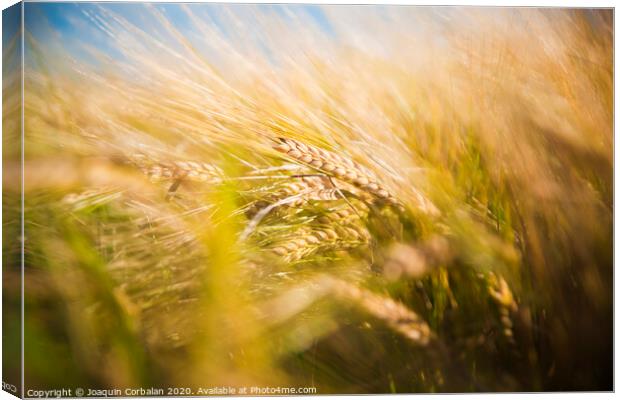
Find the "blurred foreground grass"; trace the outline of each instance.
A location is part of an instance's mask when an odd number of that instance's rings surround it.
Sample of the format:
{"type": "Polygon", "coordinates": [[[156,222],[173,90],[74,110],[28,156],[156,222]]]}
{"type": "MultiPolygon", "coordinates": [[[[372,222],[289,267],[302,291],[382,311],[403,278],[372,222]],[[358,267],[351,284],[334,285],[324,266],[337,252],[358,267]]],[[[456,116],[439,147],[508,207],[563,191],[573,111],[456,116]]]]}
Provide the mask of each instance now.
{"type": "MultiPolygon", "coordinates": [[[[105,37],[115,56],[78,35],[60,37],[49,28],[26,29],[25,136],[25,363],[27,388],[82,387],[86,388],[248,386],[315,386],[319,394],[460,391],[612,390],[612,193],[613,135],[612,14],[609,10],[377,8],[328,6],[320,10],[329,29],[317,25],[303,7],[231,5],[174,5],[189,23],[181,28],[168,9],[143,5],[107,7],[83,5],[80,34],[105,37]],[[144,16],[142,25],[130,21],[131,12],[144,16]]],[[[4,81],[4,240],[4,299],[18,298],[19,220],[18,201],[19,152],[9,152],[7,142],[19,136],[16,79],[4,81]]]]}

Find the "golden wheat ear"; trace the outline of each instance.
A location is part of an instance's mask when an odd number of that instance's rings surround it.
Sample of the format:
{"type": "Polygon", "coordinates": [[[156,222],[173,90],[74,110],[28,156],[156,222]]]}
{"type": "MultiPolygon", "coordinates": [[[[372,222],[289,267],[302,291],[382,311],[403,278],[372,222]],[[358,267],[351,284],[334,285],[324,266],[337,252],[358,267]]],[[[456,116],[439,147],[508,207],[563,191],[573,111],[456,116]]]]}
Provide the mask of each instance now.
{"type": "Polygon", "coordinates": [[[331,228],[327,227],[312,229],[303,228],[295,233],[293,237],[277,244],[270,249],[272,253],[290,262],[300,260],[322,250],[329,250],[351,249],[368,244],[371,239],[370,235],[365,228],[352,224],[348,224],[331,228]]]}
{"type": "Polygon", "coordinates": [[[328,277],[324,277],[323,282],[331,288],[332,292],[336,297],[350,302],[354,305],[386,323],[390,328],[399,333],[414,343],[424,346],[428,345],[435,337],[428,324],[416,313],[400,302],[396,301],[389,297],[378,294],[340,279],[328,277]]]}
{"type": "Polygon", "coordinates": [[[329,275],[319,275],[311,280],[288,289],[277,297],[266,302],[259,309],[264,316],[269,318],[269,323],[281,323],[306,309],[316,302],[326,297],[335,303],[352,307],[371,317],[383,322],[388,328],[404,337],[413,344],[425,347],[435,346],[438,344],[437,337],[423,318],[404,304],[386,295],[376,293],[368,289],[329,275]]]}
{"type": "Polygon", "coordinates": [[[503,327],[503,333],[510,343],[515,343],[513,327],[513,322],[510,315],[516,313],[518,309],[518,306],[512,291],[503,276],[493,272],[489,272],[486,276],[482,276],[488,285],[487,289],[488,293],[498,309],[500,316],[500,320],[503,327]]]}
{"type": "Polygon", "coordinates": [[[291,176],[291,181],[284,182],[277,185],[271,193],[255,201],[252,205],[247,208],[246,214],[251,218],[264,207],[282,200],[296,196],[295,200],[282,205],[284,206],[298,208],[303,206],[310,201],[321,202],[333,202],[343,200],[349,202],[348,198],[353,198],[358,199],[363,202],[372,202],[367,194],[361,192],[354,187],[346,183],[343,183],[337,187],[325,176],[309,175],[300,175],[298,176],[291,176]]]}
{"type": "Polygon", "coordinates": [[[404,210],[402,203],[397,199],[382,185],[374,174],[364,167],[348,158],[320,148],[291,139],[279,137],[279,143],[273,147],[275,150],[286,155],[294,160],[326,174],[327,175],[351,184],[360,189],[372,195],[378,203],[384,202],[394,206],[400,210],[404,210]]]}
{"type": "Polygon", "coordinates": [[[201,183],[221,183],[224,173],[220,168],[214,165],[202,162],[182,160],[162,160],[139,153],[128,156],[127,161],[136,167],[153,182],[161,182],[168,181],[175,182],[179,180],[201,183]]]}

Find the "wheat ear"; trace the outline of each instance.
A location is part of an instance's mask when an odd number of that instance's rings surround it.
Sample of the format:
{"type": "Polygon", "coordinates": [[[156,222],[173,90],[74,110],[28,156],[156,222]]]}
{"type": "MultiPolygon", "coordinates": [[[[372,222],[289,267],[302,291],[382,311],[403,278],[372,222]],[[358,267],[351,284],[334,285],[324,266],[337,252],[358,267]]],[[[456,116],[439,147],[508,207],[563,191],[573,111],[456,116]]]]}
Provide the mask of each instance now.
{"type": "Polygon", "coordinates": [[[391,329],[402,335],[413,343],[423,346],[429,345],[434,336],[428,324],[419,316],[405,305],[386,296],[381,295],[343,280],[326,275],[320,275],[281,294],[277,298],[269,300],[259,308],[260,315],[268,320],[270,324],[283,322],[301,312],[315,302],[327,296],[336,301],[349,304],[382,321],[391,329]]]}
{"type": "Polygon", "coordinates": [[[370,241],[370,235],[364,228],[351,224],[347,225],[336,226],[333,228],[324,228],[312,229],[302,228],[295,233],[293,238],[279,243],[270,249],[270,251],[290,262],[302,259],[321,250],[354,248],[365,244],[370,241]]]}
{"type": "Polygon", "coordinates": [[[340,199],[336,189],[333,188],[330,182],[323,177],[311,176],[305,176],[301,177],[292,177],[293,180],[278,185],[267,197],[257,201],[252,205],[248,211],[248,215],[253,215],[265,206],[283,199],[292,197],[302,193],[303,195],[295,198],[294,200],[283,205],[293,207],[300,207],[310,200],[318,200],[327,201],[340,199]]]}
{"type": "Polygon", "coordinates": [[[210,183],[220,183],[224,174],[217,166],[202,162],[176,160],[170,161],[162,161],[154,159],[143,154],[136,154],[129,157],[131,163],[137,166],[151,181],[155,182],[181,180],[193,182],[210,183]]]}
{"type": "Polygon", "coordinates": [[[403,208],[402,203],[395,198],[391,193],[380,184],[374,174],[359,164],[346,157],[341,156],[329,151],[288,138],[278,138],[279,143],[273,147],[278,151],[285,154],[293,159],[328,175],[349,183],[371,194],[377,199],[395,206],[402,210],[403,208]]]}
{"type": "Polygon", "coordinates": [[[432,338],[431,330],[427,323],[413,311],[401,303],[394,300],[389,297],[379,295],[369,290],[357,286],[339,279],[325,277],[325,281],[330,285],[334,294],[353,303],[375,317],[383,321],[391,328],[412,341],[421,345],[427,345],[432,338]]]}
{"type": "Polygon", "coordinates": [[[364,217],[367,213],[367,209],[354,210],[349,207],[342,207],[344,208],[339,208],[317,218],[316,221],[321,224],[328,225],[333,223],[340,224],[347,224],[359,219],[360,216],[364,217]]]}
{"type": "Polygon", "coordinates": [[[513,323],[510,317],[511,312],[517,312],[518,307],[511,290],[508,284],[503,277],[491,272],[486,278],[488,285],[488,290],[489,294],[498,307],[500,315],[500,319],[503,326],[503,333],[510,342],[514,342],[513,323]]]}

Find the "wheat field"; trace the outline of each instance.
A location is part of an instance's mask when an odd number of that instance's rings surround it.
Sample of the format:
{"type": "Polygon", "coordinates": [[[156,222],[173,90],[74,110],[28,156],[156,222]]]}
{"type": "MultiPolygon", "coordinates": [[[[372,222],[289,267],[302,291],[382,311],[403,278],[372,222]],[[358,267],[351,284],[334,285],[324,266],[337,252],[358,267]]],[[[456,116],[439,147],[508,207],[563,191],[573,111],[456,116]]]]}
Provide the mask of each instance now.
{"type": "MultiPolygon", "coordinates": [[[[612,390],[613,18],[612,10],[446,7],[190,4],[111,4],[26,3],[24,97],[25,387],[37,389],[72,387],[94,388],[168,387],[196,389],[216,386],[315,387],[317,394],[587,390],[612,390]]],[[[9,302],[19,302],[19,133],[19,77],[14,58],[18,35],[3,48],[3,165],[3,291],[9,302]]],[[[7,337],[4,352],[18,354],[18,337],[7,337]]],[[[18,323],[19,314],[4,310],[4,324],[18,323]]],[[[4,361],[5,376],[19,376],[19,370],[4,361]]]]}

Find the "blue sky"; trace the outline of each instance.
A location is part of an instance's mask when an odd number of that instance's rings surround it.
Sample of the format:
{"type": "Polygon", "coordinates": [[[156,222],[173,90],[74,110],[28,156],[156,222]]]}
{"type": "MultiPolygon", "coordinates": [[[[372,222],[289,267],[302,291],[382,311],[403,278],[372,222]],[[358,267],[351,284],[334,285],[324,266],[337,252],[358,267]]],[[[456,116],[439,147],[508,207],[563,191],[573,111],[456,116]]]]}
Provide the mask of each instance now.
{"type": "MultiPolygon", "coordinates": [[[[100,7],[117,13],[138,26],[142,25],[141,16],[146,9],[142,3],[87,3],[55,2],[34,2],[25,4],[25,22],[27,29],[35,31],[43,23],[47,23],[56,30],[65,35],[79,35],[80,31],[70,22],[75,18],[83,18],[83,11],[95,11],[100,7]]],[[[209,4],[188,3],[184,4],[193,11],[204,12],[214,19],[215,23],[218,23],[216,14],[211,11],[218,8],[227,7],[231,9],[241,9],[247,7],[254,7],[267,11],[272,11],[284,15],[284,8],[309,15],[313,18],[317,25],[325,31],[330,31],[330,27],[326,17],[320,6],[315,5],[293,4],[280,5],[276,4],[255,4],[251,5],[239,4],[223,4],[213,3],[209,4]]],[[[179,29],[190,22],[181,10],[180,4],[170,3],[150,3],[156,8],[163,11],[179,29]]]]}
{"type": "MultiPolygon", "coordinates": [[[[40,44],[52,40],[54,45],[61,46],[83,61],[89,60],[91,56],[83,50],[83,45],[94,47],[114,58],[123,57],[116,47],[118,44],[102,32],[100,24],[95,19],[109,11],[120,16],[136,27],[151,35],[158,37],[162,40],[162,29],[155,24],[148,7],[143,3],[87,3],[65,2],[25,2],[25,28],[40,44]]],[[[233,32],[234,27],[228,26],[220,19],[223,11],[229,11],[236,15],[246,13],[252,9],[262,13],[275,13],[285,21],[291,21],[285,13],[290,12],[296,15],[306,15],[322,32],[332,35],[333,31],[321,7],[316,5],[272,4],[212,4],[186,3],[185,6],[197,17],[211,22],[225,37],[233,32]]],[[[150,3],[151,6],[159,11],[187,38],[196,37],[197,32],[193,31],[192,24],[179,3],[150,3]]],[[[261,47],[261,42],[252,42],[261,47]]],[[[295,31],[295,26],[291,24],[291,29],[295,31]]],[[[170,40],[168,35],[163,40],[170,40]]],[[[248,25],[252,25],[249,19],[248,25]]]]}

